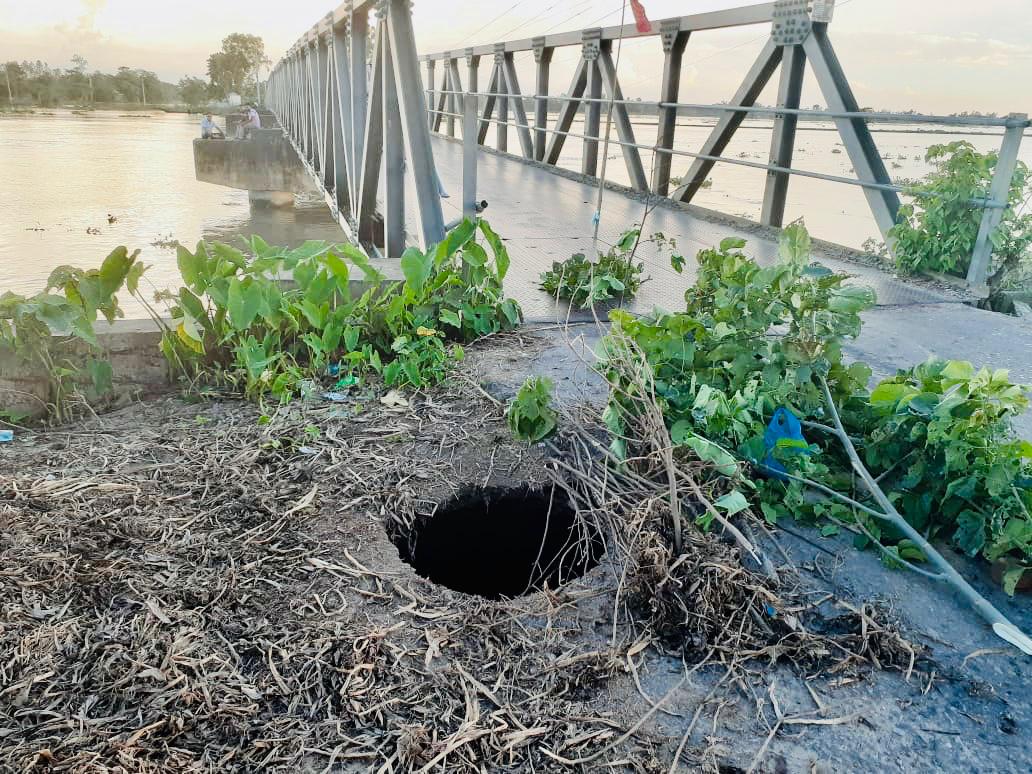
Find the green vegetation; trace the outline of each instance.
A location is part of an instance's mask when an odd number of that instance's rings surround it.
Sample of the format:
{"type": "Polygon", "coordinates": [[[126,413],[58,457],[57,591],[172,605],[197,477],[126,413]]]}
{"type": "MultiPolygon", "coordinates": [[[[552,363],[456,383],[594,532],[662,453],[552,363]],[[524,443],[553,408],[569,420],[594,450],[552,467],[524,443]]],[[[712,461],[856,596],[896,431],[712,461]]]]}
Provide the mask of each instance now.
{"type": "Polygon", "coordinates": [[[194,253],[180,246],[177,258],[185,286],[170,298],[173,326],[162,342],[166,357],[193,379],[236,386],[253,399],[269,394],[284,401],[292,398],[330,371],[348,385],[370,372],[379,374],[387,385],[419,388],[441,382],[453,361],[463,357],[462,342],[517,326],[522,316],[517,302],[504,296],[503,281],[510,262],[505,246],[486,222],[467,220],[452,230],[430,254],[411,247],[400,257],[405,282],[388,283],[356,247],[310,242],[292,250],[270,247],[258,237],[251,238],[252,258],[225,244],[199,245],[194,253]],[[352,282],[361,278],[367,289],[355,295],[352,282]],[[492,256],[475,239],[478,230],[484,237],[492,256]],[[286,273],[294,287],[284,287],[279,278],[286,273]]]}
{"type": "Polygon", "coordinates": [[[129,105],[174,103],[179,97],[175,85],[161,81],[153,72],[121,66],[115,73],[90,72],[86,61],[82,57],[74,56],[73,67],[67,69],[53,68],[43,61],[5,62],[0,73],[0,103],[6,107],[27,106],[40,106],[47,107],[69,103],[86,106],[101,103],[117,103],[129,105]]]}
{"type": "MultiPolygon", "coordinates": [[[[997,152],[980,153],[966,140],[947,144],[930,146],[924,158],[935,166],[924,180],[911,186],[909,192],[917,197],[914,203],[900,207],[899,222],[891,231],[898,269],[905,273],[928,270],[963,276],[967,273],[984,209],[970,202],[987,197],[997,161],[997,152]]],[[[1023,212],[1023,206],[1032,194],[1032,180],[1027,166],[1019,162],[1011,184],[1008,200],[1009,206],[998,229],[991,235],[995,268],[989,281],[990,288],[1002,287],[1024,262],[1027,271],[1032,233],[1032,214],[1023,212]]]]}
{"type": "Polygon", "coordinates": [[[49,388],[47,415],[59,422],[67,418],[70,399],[78,394],[79,386],[88,378],[90,397],[98,397],[111,391],[111,365],[102,358],[94,328],[99,312],[110,322],[123,315],[115,295],[125,287],[132,293],[138,293],[138,283],[146,267],[136,259],[139,251],[129,254],[125,247],[119,247],[106,258],[99,269],[84,270],[62,265],[52,272],[43,291],[28,297],[10,292],[0,294],[0,348],[10,351],[19,363],[34,369],[41,369],[48,376],[49,388]],[[87,374],[81,373],[77,364],[83,345],[88,349],[87,374]]]}
{"type": "Polygon", "coordinates": [[[257,101],[257,85],[260,67],[271,63],[265,53],[263,38],[258,36],[239,33],[233,33],[224,38],[220,50],[210,55],[207,60],[207,71],[210,81],[210,92],[213,97],[224,98],[231,92],[235,92],[248,101],[257,101]]]}
{"type": "MultiPolygon", "coordinates": [[[[643,263],[635,263],[634,258],[640,238],[640,229],[635,228],[624,232],[615,246],[595,262],[590,261],[581,252],[562,262],[554,262],[551,269],[541,274],[541,288],[552,296],[571,301],[574,305],[584,308],[618,297],[633,297],[642,284],[643,263]]],[[[667,243],[662,234],[657,234],[649,239],[662,244],[667,243]]]]}
{"type": "Polygon", "coordinates": [[[553,382],[545,377],[528,377],[508,406],[506,412],[506,418],[513,435],[518,440],[534,443],[544,440],[553,434],[557,427],[558,415],[552,406],[554,386],[553,382]]]}
{"type": "Polygon", "coordinates": [[[688,453],[713,463],[716,471],[730,477],[734,502],[751,501],[771,524],[787,516],[822,523],[829,534],[843,528],[857,532],[858,545],[877,544],[889,562],[921,560],[921,552],[885,519],[872,517],[871,491],[858,483],[844,444],[826,442],[838,438],[828,419],[839,415],[865,466],[909,524],[927,538],[943,537],[972,556],[980,552],[990,560],[1006,555],[1021,561],[1005,578],[1010,592],[1032,559],[1032,445],[1014,438],[1009,421],[1027,407],[1027,388],[1010,383],[1005,372],[976,371],[967,363],[934,360],[886,380],[869,392],[870,368],[862,363],[843,362],[842,342],[860,334],[860,313],[876,301],[870,289],[847,284],[846,277],[810,263],[810,238],[801,223],[784,229],[780,264],[763,268],[742,252],[743,239],[725,239],[718,248],[699,252],[699,281],[687,291],[685,311],[639,319],[620,311],[611,313],[614,328],[604,343],[605,367],[613,392],[604,418],[613,434],[612,449],[620,459],[634,458],[642,441],[632,433],[640,417],[656,406],[679,454],[688,453]],[[807,435],[772,437],[768,427],[778,408],[801,420],[807,435]],[[826,498],[813,498],[814,484],[825,488],[826,498]],[[740,472],[745,467],[760,475],[749,478],[740,472]]]}

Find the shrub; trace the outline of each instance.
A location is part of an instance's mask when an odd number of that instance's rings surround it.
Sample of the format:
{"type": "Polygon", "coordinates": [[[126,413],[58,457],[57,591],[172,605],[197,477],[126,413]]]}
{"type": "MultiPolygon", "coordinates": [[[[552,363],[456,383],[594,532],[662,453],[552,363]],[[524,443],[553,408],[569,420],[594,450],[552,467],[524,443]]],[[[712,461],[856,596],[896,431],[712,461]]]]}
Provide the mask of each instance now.
{"type": "MultiPolygon", "coordinates": [[[[979,153],[969,141],[958,141],[947,144],[930,146],[924,158],[935,166],[924,180],[911,186],[908,191],[916,197],[915,203],[900,207],[898,224],[890,231],[899,270],[907,274],[928,269],[964,277],[968,270],[984,209],[970,202],[987,197],[998,158],[997,152],[979,153]]],[[[996,269],[989,285],[996,286],[1004,283],[1006,275],[1017,270],[1020,263],[1027,260],[1027,250],[1032,241],[1032,215],[1020,213],[1021,204],[1032,194],[1032,179],[1027,166],[1019,162],[1010,186],[1007,209],[997,230],[991,235],[996,269]]]]}
{"type": "Polygon", "coordinates": [[[463,356],[461,342],[517,326],[522,316],[517,302],[504,296],[503,281],[510,262],[505,246],[486,222],[465,221],[450,232],[431,253],[409,247],[400,259],[405,281],[387,284],[361,251],[352,246],[310,242],[292,250],[270,247],[258,237],[251,238],[252,257],[224,244],[199,245],[194,253],[180,246],[177,259],[185,285],[171,298],[173,327],[162,342],[166,356],[193,376],[239,385],[249,397],[269,393],[286,400],[298,393],[304,383],[330,371],[343,377],[376,372],[391,386],[425,387],[442,381],[451,362],[463,356]],[[352,274],[359,274],[370,287],[357,297],[351,293],[352,274]],[[492,256],[474,239],[478,230],[485,238],[492,256]],[[285,272],[293,281],[293,287],[283,287],[278,277],[285,272]]]}
{"type": "Polygon", "coordinates": [[[570,301],[583,309],[619,296],[633,297],[640,287],[644,264],[634,262],[634,254],[640,235],[640,229],[630,229],[623,234],[617,244],[595,262],[588,260],[581,252],[562,262],[554,262],[551,269],[541,274],[541,288],[553,296],[570,301]]]}

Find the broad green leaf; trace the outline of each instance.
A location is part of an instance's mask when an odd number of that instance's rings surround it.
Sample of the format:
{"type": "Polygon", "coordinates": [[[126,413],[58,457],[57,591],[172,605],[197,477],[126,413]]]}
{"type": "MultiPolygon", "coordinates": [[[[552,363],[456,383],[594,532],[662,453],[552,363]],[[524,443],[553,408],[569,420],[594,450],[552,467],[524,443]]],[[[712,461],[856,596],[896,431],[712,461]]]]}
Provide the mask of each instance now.
{"type": "Polygon", "coordinates": [[[791,224],[783,229],[779,241],[779,253],[782,259],[789,263],[801,266],[809,263],[811,248],[811,240],[808,232],[802,222],[797,222],[791,224]]]}
{"type": "Polygon", "coordinates": [[[915,394],[916,390],[912,387],[906,384],[891,382],[882,382],[876,386],[874,390],[870,393],[869,399],[872,405],[896,404],[904,398],[915,394]]]}
{"type": "Polygon", "coordinates": [[[230,280],[228,294],[228,315],[230,323],[238,332],[250,328],[258,314],[263,302],[263,294],[260,285],[251,279],[241,280],[233,276],[230,280]]]}
{"type": "Polygon", "coordinates": [[[47,326],[52,335],[65,336],[73,334],[76,320],[82,317],[79,310],[60,296],[45,294],[35,297],[38,301],[35,313],[35,317],[47,326]]]}
{"type": "Polygon", "coordinates": [[[206,272],[206,260],[200,253],[200,248],[197,253],[191,253],[186,247],[180,244],[177,248],[177,263],[181,277],[187,286],[198,293],[203,293],[206,284],[202,278],[206,272]]]}
{"type": "Polygon", "coordinates": [[[454,311],[447,309],[442,309],[439,314],[439,317],[442,322],[456,328],[461,328],[461,321],[459,315],[454,311]]]}
{"type": "Polygon", "coordinates": [[[975,374],[975,370],[972,364],[966,361],[950,360],[941,371],[941,376],[946,379],[953,381],[967,381],[973,378],[975,374]]]}
{"type": "Polygon", "coordinates": [[[748,502],[745,497],[739,490],[735,489],[714,501],[713,505],[717,508],[725,511],[728,516],[734,515],[748,508],[748,502]]]}
{"type": "Polygon", "coordinates": [[[113,388],[113,384],[112,380],[113,374],[111,363],[109,361],[97,358],[89,360],[88,367],[94,392],[98,395],[103,395],[109,393],[113,388]]]}
{"type": "Polygon", "coordinates": [[[423,253],[415,247],[410,247],[405,250],[400,259],[401,267],[405,277],[407,286],[416,293],[421,292],[433,269],[433,263],[431,257],[423,253]]]}
{"type": "Polygon", "coordinates": [[[180,288],[179,295],[180,305],[187,315],[197,321],[206,323],[208,316],[200,299],[187,288],[180,288]]]}
{"type": "Polygon", "coordinates": [[[122,286],[139,251],[137,251],[130,257],[126,247],[120,246],[107,256],[101,266],[99,275],[102,285],[102,292],[105,297],[112,295],[122,286]]]}
{"type": "Polygon", "coordinates": [[[478,244],[474,242],[469,242],[465,247],[462,253],[462,259],[464,263],[474,267],[482,267],[486,265],[488,258],[485,250],[478,244]]]}
{"type": "Polygon", "coordinates": [[[636,244],[640,234],[640,229],[635,228],[625,231],[621,236],[616,246],[621,252],[626,252],[632,249],[636,244]]]}
{"type": "Polygon", "coordinates": [[[138,291],[139,281],[142,276],[148,267],[141,261],[137,260],[133,264],[126,277],[126,286],[129,292],[135,295],[138,291]]]}
{"type": "Polygon", "coordinates": [[[479,226],[481,231],[484,235],[491,247],[495,260],[496,269],[499,281],[504,280],[510,265],[510,258],[506,248],[501,238],[493,231],[488,223],[484,220],[479,220],[479,226]]]}
{"type": "Polygon", "coordinates": [[[341,257],[331,252],[325,256],[326,263],[337,280],[338,288],[342,290],[346,295],[349,288],[350,271],[346,262],[341,257]]]}
{"type": "Polygon", "coordinates": [[[854,314],[874,306],[875,300],[874,291],[867,287],[850,285],[840,288],[831,295],[828,301],[828,308],[832,311],[839,313],[854,314]]]}
{"type": "Polygon", "coordinates": [[[726,237],[720,242],[719,249],[722,252],[729,252],[729,251],[743,248],[747,243],[745,239],[738,237],[726,237]]]}
{"type": "Polygon", "coordinates": [[[1020,565],[1009,569],[1004,572],[1002,578],[1002,586],[1004,590],[1009,596],[1013,596],[1016,592],[1018,584],[1024,575],[1029,569],[1020,565]]]}

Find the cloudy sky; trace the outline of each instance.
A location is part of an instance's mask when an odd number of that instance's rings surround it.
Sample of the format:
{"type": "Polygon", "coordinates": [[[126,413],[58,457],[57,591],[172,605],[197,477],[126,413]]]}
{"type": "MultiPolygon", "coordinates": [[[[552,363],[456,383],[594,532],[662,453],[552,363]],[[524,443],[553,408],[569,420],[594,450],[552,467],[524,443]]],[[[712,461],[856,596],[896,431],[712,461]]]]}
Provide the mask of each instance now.
{"type": "MultiPolygon", "coordinates": [[[[1032,0],[839,0],[830,32],[861,104],[879,108],[945,112],[965,110],[1032,113],[1032,0]]],[[[204,61],[228,32],[246,32],[262,36],[273,59],[334,5],[334,0],[177,0],[176,4],[119,0],[0,0],[0,60],[40,59],[64,68],[76,52],[86,57],[93,69],[112,70],[120,65],[150,69],[166,80],[177,80],[184,75],[204,75],[204,61]]],[[[465,0],[415,0],[414,14],[420,51],[427,52],[620,22],[621,0],[499,0],[476,3],[465,0]]],[[[768,33],[761,27],[699,33],[688,43],[681,96],[684,101],[707,102],[728,99],[768,33]]],[[[657,40],[628,43],[620,66],[621,80],[628,96],[655,99],[660,62],[657,40]]],[[[652,19],[748,4],[745,0],[642,0],[652,19]]],[[[577,53],[556,54],[554,92],[565,88],[564,68],[577,53]]],[[[804,94],[806,104],[823,102],[811,83],[804,94]]]]}

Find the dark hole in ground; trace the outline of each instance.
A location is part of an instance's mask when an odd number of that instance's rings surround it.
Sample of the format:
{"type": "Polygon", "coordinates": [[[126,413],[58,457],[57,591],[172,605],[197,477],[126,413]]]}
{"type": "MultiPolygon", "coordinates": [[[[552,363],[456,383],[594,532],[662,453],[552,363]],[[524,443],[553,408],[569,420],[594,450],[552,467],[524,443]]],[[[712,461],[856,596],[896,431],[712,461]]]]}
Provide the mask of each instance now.
{"type": "Polygon", "coordinates": [[[597,529],[578,519],[564,494],[557,490],[534,491],[528,487],[516,488],[479,488],[466,491],[440,506],[435,515],[416,527],[413,532],[395,537],[400,556],[423,577],[457,591],[493,599],[519,596],[546,585],[552,589],[579,577],[597,565],[605,547],[597,529]]]}

